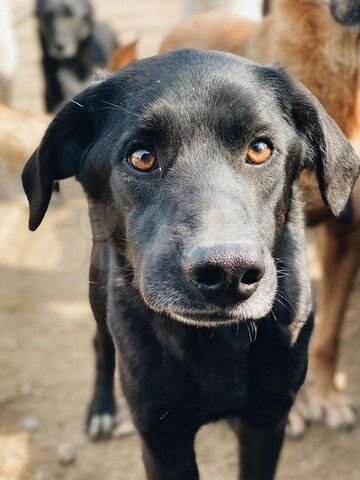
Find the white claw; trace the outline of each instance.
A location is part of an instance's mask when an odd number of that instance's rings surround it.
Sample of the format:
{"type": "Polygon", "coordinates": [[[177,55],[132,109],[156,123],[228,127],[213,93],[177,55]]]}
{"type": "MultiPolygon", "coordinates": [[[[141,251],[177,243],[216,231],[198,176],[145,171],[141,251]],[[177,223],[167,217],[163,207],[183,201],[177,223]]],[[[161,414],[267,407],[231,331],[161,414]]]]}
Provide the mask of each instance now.
{"type": "Polygon", "coordinates": [[[93,440],[97,439],[101,437],[109,437],[111,434],[116,424],[115,417],[110,414],[106,413],[92,416],[89,423],[88,430],[88,436],[93,440]]]}

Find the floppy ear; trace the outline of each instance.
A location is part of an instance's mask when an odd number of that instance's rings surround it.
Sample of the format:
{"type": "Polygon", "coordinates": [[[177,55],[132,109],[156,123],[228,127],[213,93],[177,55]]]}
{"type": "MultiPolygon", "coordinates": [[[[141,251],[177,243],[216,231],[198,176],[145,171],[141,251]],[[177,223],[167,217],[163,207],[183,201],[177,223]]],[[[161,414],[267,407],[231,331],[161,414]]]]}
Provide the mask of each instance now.
{"type": "Polygon", "coordinates": [[[81,94],[75,99],[69,102],[64,107],[56,116],[45,133],[40,145],[28,161],[22,173],[22,179],[23,187],[28,199],[30,210],[29,227],[33,232],[40,224],[48,207],[52,193],[54,181],[76,176],[85,151],[92,141],[93,135],[93,127],[88,109],[81,104],[81,94]]]}
{"type": "Polygon", "coordinates": [[[288,113],[297,129],[304,139],[303,168],[313,168],[316,172],[320,190],[323,200],[330,208],[334,215],[339,216],[344,209],[351,195],[354,185],[360,174],[360,161],[350,143],[336,123],[327,113],[318,100],[299,82],[294,79],[283,70],[279,69],[274,69],[277,73],[282,93],[282,99],[284,110],[288,109],[288,113]]]}

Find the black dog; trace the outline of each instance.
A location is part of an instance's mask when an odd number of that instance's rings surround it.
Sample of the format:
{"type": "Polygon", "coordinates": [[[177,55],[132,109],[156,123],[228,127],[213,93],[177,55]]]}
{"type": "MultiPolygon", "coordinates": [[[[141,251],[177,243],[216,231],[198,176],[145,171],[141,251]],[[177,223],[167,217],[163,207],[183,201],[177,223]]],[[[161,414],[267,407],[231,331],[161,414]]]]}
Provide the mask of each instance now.
{"type": "Polygon", "coordinates": [[[282,442],[287,416],[306,373],[308,344],[313,322],[305,246],[301,196],[297,182],[303,168],[316,169],[323,197],[336,215],[342,211],[360,171],[359,161],[343,134],[311,94],[281,70],[260,66],[230,54],[183,50],[137,62],[85,91],[62,109],[49,128],[41,144],[28,163],[23,174],[23,184],[30,203],[30,230],[37,229],[49,205],[53,180],[76,176],[88,196],[94,241],[90,277],[90,299],[98,329],[95,343],[97,354],[97,376],[94,397],[89,410],[88,429],[92,436],[108,434],[116,407],[113,394],[114,342],[119,358],[122,385],[141,439],[148,480],[198,480],[193,438],[204,423],[232,416],[240,419],[242,478],[246,480],[273,478],[282,442]]]}
{"type": "Polygon", "coordinates": [[[265,17],[270,12],[271,6],[272,1],[270,0],[263,0],[262,7],[262,12],[265,17]]]}
{"type": "Polygon", "coordinates": [[[117,47],[116,36],[108,26],[94,22],[92,7],[88,0],[37,0],[36,13],[39,25],[39,34],[43,55],[42,64],[45,80],[45,99],[47,112],[55,112],[65,101],[70,99],[89,85],[93,78],[94,70],[98,68],[106,68],[112,53],[117,47]]]}

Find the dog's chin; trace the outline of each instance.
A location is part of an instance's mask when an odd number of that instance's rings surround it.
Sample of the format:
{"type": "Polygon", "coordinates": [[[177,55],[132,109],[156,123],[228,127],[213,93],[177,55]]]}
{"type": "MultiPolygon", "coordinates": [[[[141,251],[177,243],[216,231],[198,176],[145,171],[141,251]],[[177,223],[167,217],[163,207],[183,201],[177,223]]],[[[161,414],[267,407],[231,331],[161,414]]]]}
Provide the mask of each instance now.
{"type": "MultiPolygon", "coordinates": [[[[263,293],[259,292],[258,298],[250,299],[235,306],[219,308],[211,308],[208,306],[203,309],[183,309],[180,305],[167,302],[153,301],[148,297],[143,297],[144,301],[148,308],[158,314],[186,325],[205,328],[213,328],[233,325],[242,322],[259,320],[270,314],[275,301],[277,284],[275,280],[263,293]]],[[[192,302],[185,302],[188,304],[192,302]]]]}
{"type": "MultiPolygon", "coordinates": [[[[168,311],[167,316],[171,319],[183,324],[200,328],[215,328],[233,325],[252,320],[257,320],[257,319],[243,315],[239,315],[229,316],[225,313],[208,313],[186,312],[181,314],[172,311],[168,311]]],[[[267,314],[265,313],[259,317],[259,319],[264,317],[267,314]]],[[[271,308],[270,310],[266,313],[270,313],[271,308]]]]}
{"type": "Polygon", "coordinates": [[[55,60],[60,61],[58,62],[69,60],[75,57],[76,53],[76,50],[72,49],[68,49],[64,51],[61,51],[61,52],[54,48],[50,48],[49,51],[50,56],[55,60]]]}

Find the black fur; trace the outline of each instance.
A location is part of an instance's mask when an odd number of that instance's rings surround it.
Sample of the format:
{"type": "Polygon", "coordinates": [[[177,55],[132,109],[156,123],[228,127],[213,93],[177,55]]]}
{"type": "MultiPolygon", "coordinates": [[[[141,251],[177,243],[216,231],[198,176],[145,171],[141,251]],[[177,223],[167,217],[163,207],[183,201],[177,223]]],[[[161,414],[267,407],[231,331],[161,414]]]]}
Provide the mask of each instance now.
{"type": "Polygon", "coordinates": [[[271,10],[271,8],[272,0],[263,0],[262,10],[263,16],[265,16],[269,14],[271,10]]]}
{"type": "Polygon", "coordinates": [[[36,14],[39,26],[39,37],[42,50],[42,65],[45,82],[45,100],[47,113],[57,111],[64,103],[89,85],[93,78],[96,68],[107,68],[111,54],[117,48],[117,40],[114,32],[106,25],[95,22],[92,7],[88,0],[37,0],[36,14]]]}
{"type": "Polygon", "coordinates": [[[88,197],[94,242],[92,258],[90,300],[98,326],[96,342],[98,370],[94,398],[90,407],[88,422],[90,430],[95,417],[116,412],[113,391],[114,352],[111,337],[118,354],[122,386],[143,444],[143,454],[148,480],[197,480],[198,476],[194,450],[194,435],[203,424],[231,416],[239,418],[243,480],[265,480],[274,478],[288,413],[306,374],[308,345],[313,323],[310,286],[307,268],[302,205],[298,182],[302,168],[315,168],[324,198],[336,214],[344,208],[359,172],[359,161],[344,136],[311,94],[281,70],[263,67],[229,54],[185,50],[139,61],[85,91],[64,107],[50,126],[40,146],[26,165],[22,182],[30,203],[30,229],[37,229],[47,209],[53,180],[76,175],[88,197]],[[259,137],[273,146],[272,159],[260,166],[249,164],[245,157],[248,146],[259,137]],[[146,174],[132,169],[128,157],[138,148],[157,153],[159,167],[146,174]],[[246,274],[251,295],[241,298],[239,291],[246,274]],[[201,277],[192,278],[197,267],[203,268],[201,277]]]}
{"type": "Polygon", "coordinates": [[[357,30],[357,32],[360,28],[360,0],[330,0],[330,8],[332,13],[334,17],[339,23],[357,30]]]}

